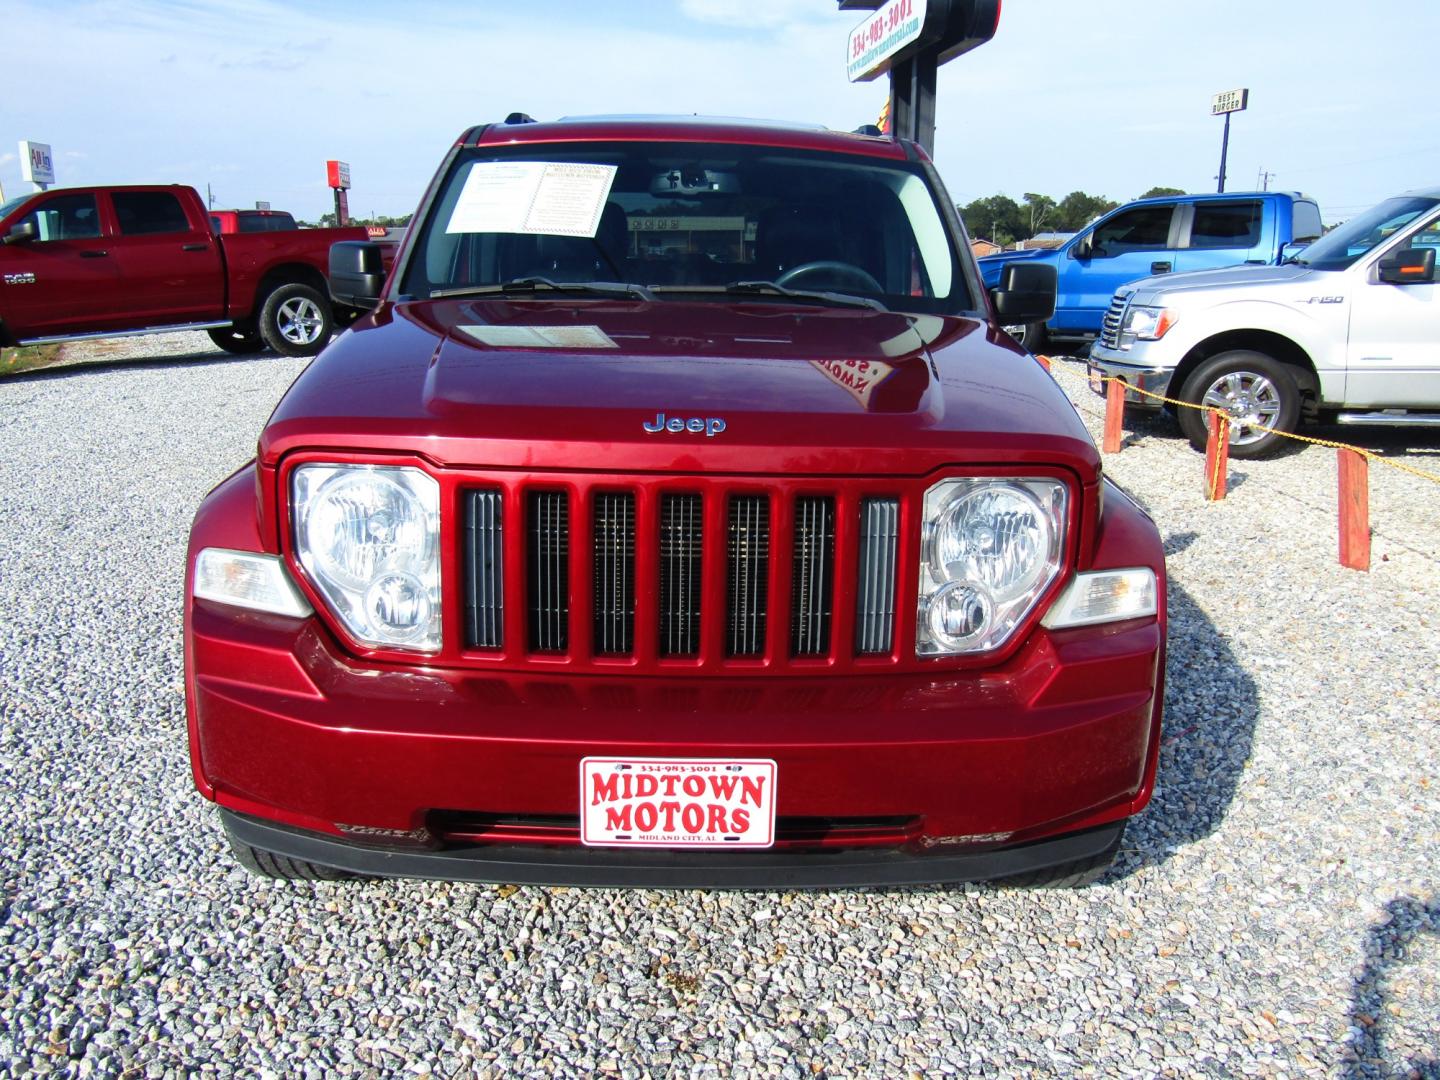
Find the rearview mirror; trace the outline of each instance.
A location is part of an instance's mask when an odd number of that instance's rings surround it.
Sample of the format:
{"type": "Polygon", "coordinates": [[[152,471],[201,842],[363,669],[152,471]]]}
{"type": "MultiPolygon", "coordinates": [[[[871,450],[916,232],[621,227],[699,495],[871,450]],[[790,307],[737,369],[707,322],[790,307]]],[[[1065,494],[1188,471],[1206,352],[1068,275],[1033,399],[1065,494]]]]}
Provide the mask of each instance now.
{"type": "Polygon", "coordinates": [[[334,302],[345,306],[370,310],[378,306],[385,275],[380,244],[366,241],[341,241],[331,245],[329,256],[329,290],[334,302]]]}
{"type": "Polygon", "coordinates": [[[1021,261],[1007,264],[1002,268],[999,287],[990,293],[997,317],[1004,324],[1016,324],[1049,320],[1054,315],[1057,297],[1058,279],[1056,268],[1052,265],[1021,261]]]}
{"type": "Polygon", "coordinates": [[[8,244],[27,242],[35,239],[37,235],[37,229],[34,221],[25,221],[12,227],[3,238],[3,243],[8,244]]]}
{"type": "Polygon", "coordinates": [[[1382,258],[1378,265],[1379,282],[1399,285],[1434,282],[1435,248],[1418,248],[1393,251],[1382,258]]]}

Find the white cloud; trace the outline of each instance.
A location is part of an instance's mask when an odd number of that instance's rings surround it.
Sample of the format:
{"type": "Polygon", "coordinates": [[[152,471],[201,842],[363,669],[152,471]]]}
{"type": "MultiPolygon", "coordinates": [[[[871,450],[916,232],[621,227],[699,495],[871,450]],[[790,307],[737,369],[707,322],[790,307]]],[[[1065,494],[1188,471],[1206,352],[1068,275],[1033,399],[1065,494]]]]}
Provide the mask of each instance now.
{"type": "Polygon", "coordinates": [[[15,162],[19,159],[16,154],[7,152],[8,153],[0,153],[0,166],[4,166],[15,162]]]}

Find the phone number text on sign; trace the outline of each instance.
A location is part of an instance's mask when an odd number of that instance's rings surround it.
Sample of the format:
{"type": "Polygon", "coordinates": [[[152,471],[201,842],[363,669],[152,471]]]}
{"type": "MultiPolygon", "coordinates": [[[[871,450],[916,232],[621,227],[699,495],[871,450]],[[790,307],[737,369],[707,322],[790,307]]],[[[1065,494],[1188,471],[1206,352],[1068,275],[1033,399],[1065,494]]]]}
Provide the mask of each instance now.
{"type": "Polygon", "coordinates": [[[853,81],[872,78],[881,72],[884,62],[917,39],[923,26],[926,10],[926,0],[893,0],[852,30],[849,40],[849,54],[847,58],[847,75],[853,81]]]}

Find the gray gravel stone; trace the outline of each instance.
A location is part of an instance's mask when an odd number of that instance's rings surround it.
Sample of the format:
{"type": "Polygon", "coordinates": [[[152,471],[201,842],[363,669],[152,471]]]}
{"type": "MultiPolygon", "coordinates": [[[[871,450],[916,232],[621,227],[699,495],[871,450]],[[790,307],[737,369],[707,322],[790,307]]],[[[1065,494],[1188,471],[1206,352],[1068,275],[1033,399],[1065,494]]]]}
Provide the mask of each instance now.
{"type": "MultiPolygon", "coordinates": [[[[1309,449],[1266,462],[1232,463],[1233,491],[1223,503],[1203,502],[1199,459],[1163,421],[1133,423],[1131,444],[1106,467],[1149,506],[1168,542],[1172,574],[1168,715],[1157,799],[1130,831],[1116,871],[1084,892],[1014,892],[985,887],[803,894],[504,889],[438,882],[271,883],[249,877],[229,859],[211,810],[190,788],[181,687],[180,607],[185,530],[204,491],[251,454],[260,425],[303,361],[215,354],[203,337],[167,344],[183,360],[0,382],[0,515],[9,544],[0,577],[0,822],[4,883],[0,923],[0,1072],[17,1076],[790,1076],[1440,1076],[1439,723],[1435,696],[1440,499],[1421,479],[1372,468],[1375,572],[1346,572],[1335,561],[1333,452],[1309,449]]],[[[1440,470],[1436,437],[1387,436],[1394,458],[1440,470]]],[[[1071,364],[1058,375],[1083,410],[1099,410],[1071,364]]]]}

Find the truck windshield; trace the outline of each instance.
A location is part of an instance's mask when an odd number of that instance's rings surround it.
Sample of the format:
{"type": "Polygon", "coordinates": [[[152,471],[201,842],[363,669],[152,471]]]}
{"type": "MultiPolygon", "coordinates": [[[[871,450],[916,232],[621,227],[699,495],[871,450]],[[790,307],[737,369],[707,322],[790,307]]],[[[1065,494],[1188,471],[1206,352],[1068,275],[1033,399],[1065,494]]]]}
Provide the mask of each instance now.
{"type": "Polygon", "coordinates": [[[1342,270],[1351,266],[1368,251],[1388,239],[1415,219],[1440,205],[1440,199],[1416,196],[1400,196],[1385,201],[1342,224],[1301,251],[1295,261],[1315,269],[1326,270],[1342,270]]]}
{"type": "Polygon", "coordinates": [[[430,212],[402,286],[415,299],[539,278],[550,284],[622,283],[655,290],[654,295],[682,297],[739,288],[750,302],[788,302],[799,292],[815,300],[860,296],[893,309],[936,314],[966,311],[974,306],[934,192],[921,168],[911,163],[780,148],[636,141],[475,148],[459,157],[430,212]],[[755,283],[776,283],[782,289],[757,288],[755,283]]]}

